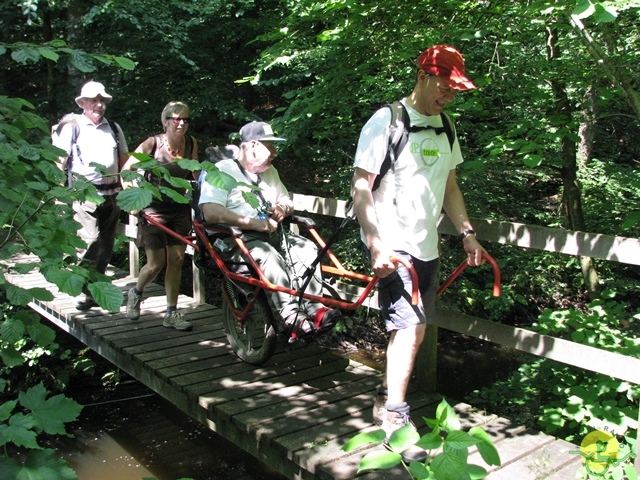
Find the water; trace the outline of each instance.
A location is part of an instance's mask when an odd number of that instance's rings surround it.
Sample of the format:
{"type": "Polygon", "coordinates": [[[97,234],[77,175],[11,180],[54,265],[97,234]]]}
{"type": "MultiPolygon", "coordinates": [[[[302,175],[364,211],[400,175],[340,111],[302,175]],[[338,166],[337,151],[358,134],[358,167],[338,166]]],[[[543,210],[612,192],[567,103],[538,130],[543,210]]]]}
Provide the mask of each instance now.
{"type": "Polygon", "coordinates": [[[75,438],[58,438],[50,442],[48,446],[55,449],[77,473],[79,480],[138,480],[152,478],[160,480],[175,480],[183,478],[190,478],[198,480],[278,480],[285,478],[232,444],[184,414],[168,402],[137,382],[129,381],[115,389],[112,400],[86,405],[79,419],[66,428],[75,438]]]}

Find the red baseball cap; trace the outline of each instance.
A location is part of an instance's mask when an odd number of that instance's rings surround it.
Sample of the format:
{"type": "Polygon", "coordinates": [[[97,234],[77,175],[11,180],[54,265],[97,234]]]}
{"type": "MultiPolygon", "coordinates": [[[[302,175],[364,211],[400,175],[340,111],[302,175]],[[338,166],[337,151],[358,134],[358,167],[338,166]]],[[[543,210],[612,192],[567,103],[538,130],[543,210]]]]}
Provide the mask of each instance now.
{"type": "Polygon", "coordinates": [[[455,48],[445,45],[436,45],[427,49],[418,57],[417,62],[418,67],[426,73],[440,77],[453,89],[462,91],[465,90],[476,89],[476,87],[470,79],[466,76],[464,62],[462,56],[455,48]]]}

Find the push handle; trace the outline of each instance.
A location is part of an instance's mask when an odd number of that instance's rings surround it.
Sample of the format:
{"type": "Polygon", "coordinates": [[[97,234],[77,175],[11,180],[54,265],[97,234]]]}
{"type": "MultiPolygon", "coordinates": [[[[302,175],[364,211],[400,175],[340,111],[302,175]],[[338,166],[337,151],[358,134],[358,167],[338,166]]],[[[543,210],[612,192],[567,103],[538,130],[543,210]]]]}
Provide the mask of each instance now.
{"type": "MultiPolygon", "coordinates": [[[[483,252],[482,256],[485,261],[491,265],[493,271],[494,279],[493,291],[492,295],[495,297],[501,296],[501,277],[500,270],[495,260],[487,252],[483,252]]],[[[451,284],[464,270],[469,265],[465,259],[443,283],[437,291],[435,295],[439,295],[447,289],[451,284]]]]}
{"type": "Polygon", "coordinates": [[[411,302],[413,306],[418,305],[419,297],[418,277],[414,267],[412,263],[403,258],[395,256],[391,256],[390,261],[394,263],[399,263],[403,264],[408,271],[411,277],[412,283],[412,298],[411,302]]]}

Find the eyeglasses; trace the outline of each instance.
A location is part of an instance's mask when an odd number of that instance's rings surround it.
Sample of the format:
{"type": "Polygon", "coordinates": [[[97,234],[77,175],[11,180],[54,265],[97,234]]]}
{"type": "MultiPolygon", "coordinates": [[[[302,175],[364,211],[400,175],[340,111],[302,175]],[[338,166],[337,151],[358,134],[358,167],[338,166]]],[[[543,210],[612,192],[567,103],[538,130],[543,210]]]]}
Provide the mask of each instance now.
{"type": "Polygon", "coordinates": [[[441,94],[452,98],[456,96],[457,91],[452,88],[448,86],[444,86],[438,83],[437,87],[440,93],[441,94]]]}
{"type": "Polygon", "coordinates": [[[168,117],[167,120],[172,120],[174,124],[178,125],[181,121],[185,123],[185,124],[189,124],[190,122],[190,118],[186,117],[168,117]]]}

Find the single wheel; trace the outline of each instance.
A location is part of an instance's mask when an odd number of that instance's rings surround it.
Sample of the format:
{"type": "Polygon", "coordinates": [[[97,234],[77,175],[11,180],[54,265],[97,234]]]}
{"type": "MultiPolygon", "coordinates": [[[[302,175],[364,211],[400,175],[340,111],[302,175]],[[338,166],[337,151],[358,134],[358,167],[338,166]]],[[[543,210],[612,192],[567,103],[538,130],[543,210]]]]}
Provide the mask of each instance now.
{"type": "Polygon", "coordinates": [[[237,356],[245,362],[256,365],[262,364],[271,357],[275,349],[277,341],[277,332],[271,310],[263,291],[255,297],[248,313],[242,322],[236,319],[234,312],[238,314],[242,312],[250,302],[245,294],[229,280],[225,279],[223,283],[223,322],[228,342],[237,356]]]}

